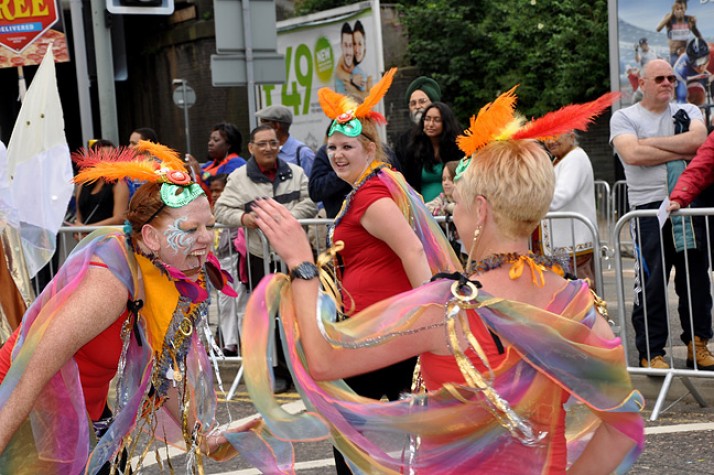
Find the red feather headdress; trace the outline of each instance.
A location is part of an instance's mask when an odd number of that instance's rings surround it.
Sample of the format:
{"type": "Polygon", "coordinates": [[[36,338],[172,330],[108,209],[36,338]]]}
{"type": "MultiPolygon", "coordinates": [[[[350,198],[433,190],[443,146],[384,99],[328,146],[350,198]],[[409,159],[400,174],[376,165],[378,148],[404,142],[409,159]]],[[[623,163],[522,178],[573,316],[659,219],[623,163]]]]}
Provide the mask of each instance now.
{"type": "Polygon", "coordinates": [[[495,101],[484,106],[477,115],[471,118],[470,127],[457,140],[458,147],[469,157],[492,141],[499,140],[521,140],[528,139],[543,140],[561,135],[572,130],[586,130],[593,120],[615,101],[621,93],[615,92],[607,93],[595,100],[584,104],[565,106],[540,118],[526,122],[516,114],[515,109],[516,96],[515,92],[516,86],[510,90],[500,95],[495,101]]]}

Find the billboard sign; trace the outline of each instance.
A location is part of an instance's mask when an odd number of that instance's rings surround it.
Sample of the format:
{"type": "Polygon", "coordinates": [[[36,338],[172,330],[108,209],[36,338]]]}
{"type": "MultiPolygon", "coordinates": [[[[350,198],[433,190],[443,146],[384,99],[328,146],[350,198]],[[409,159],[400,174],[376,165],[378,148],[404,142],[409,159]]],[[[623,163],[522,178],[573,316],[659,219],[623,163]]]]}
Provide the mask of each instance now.
{"type": "Polygon", "coordinates": [[[675,88],[675,101],[688,102],[702,106],[713,103],[710,84],[714,69],[714,0],[619,0],[611,0],[617,7],[609,9],[617,14],[610,16],[610,29],[616,34],[611,36],[611,65],[613,89],[622,92],[621,106],[631,105],[641,98],[638,83],[646,63],[655,58],[667,60],[673,67],[677,81],[675,88]]]}
{"type": "Polygon", "coordinates": [[[65,62],[69,60],[66,38],[61,20],[61,10],[58,4],[58,0],[33,0],[27,1],[12,0],[0,3],[0,68],[34,65],[40,64],[48,47],[51,43],[56,62],[65,62]]]}
{"type": "Polygon", "coordinates": [[[364,2],[359,4],[278,22],[277,50],[285,57],[286,75],[285,82],[279,85],[264,85],[260,86],[260,108],[281,103],[293,111],[293,123],[290,129],[291,134],[315,150],[322,144],[328,122],[319,104],[317,92],[321,87],[330,87],[341,93],[365,97],[371,87],[380,77],[381,44],[377,44],[379,15],[374,14],[372,3],[364,2]]]}

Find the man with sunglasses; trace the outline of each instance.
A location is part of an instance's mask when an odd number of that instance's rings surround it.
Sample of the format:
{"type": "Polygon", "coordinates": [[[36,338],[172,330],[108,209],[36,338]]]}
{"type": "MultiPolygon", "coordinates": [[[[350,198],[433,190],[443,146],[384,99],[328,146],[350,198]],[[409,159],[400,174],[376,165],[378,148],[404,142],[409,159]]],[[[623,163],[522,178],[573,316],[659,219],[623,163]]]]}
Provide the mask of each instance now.
{"type": "MultiPolygon", "coordinates": [[[[665,359],[665,347],[668,337],[667,282],[673,265],[675,269],[675,289],[679,299],[678,311],[683,331],[680,337],[688,347],[687,366],[714,371],[714,358],[707,348],[707,343],[712,337],[712,302],[702,222],[697,219],[674,217],[663,226],[661,243],[659,225],[657,217],[646,217],[633,220],[631,227],[637,258],[635,265],[635,290],[632,320],[635,331],[640,366],[668,370],[672,364],[665,359]]],[[[638,84],[644,95],[641,102],[614,112],[610,123],[611,135],[610,140],[623,164],[628,188],[629,203],[633,209],[658,209],[669,194],[687,162],[691,160],[707,134],[700,110],[692,104],[680,104],[672,102],[676,80],[673,69],[667,61],[659,59],[648,62],[638,84]]]]}

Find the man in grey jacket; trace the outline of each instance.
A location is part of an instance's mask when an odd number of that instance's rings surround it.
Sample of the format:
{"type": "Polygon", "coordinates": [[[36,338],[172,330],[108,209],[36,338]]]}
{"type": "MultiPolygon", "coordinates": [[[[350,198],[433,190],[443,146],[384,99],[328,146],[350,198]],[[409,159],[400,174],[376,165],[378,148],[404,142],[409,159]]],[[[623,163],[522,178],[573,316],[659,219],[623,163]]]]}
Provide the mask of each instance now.
{"type": "Polygon", "coordinates": [[[285,206],[297,219],[312,218],[318,213],[315,203],[310,200],[308,190],[308,179],[302,167],[277,159],[279,144],[275,131],[269,126],[261,124],[251,132],[248,148],[251,154],[246,166],[239,168],[229,175],[227,185],[215,205],[215,213],[217,221],[228,226],[244,226],[247,230],[247,245],[250,256],[249,263],[250,289],[263,277],[263,260],[270,257],[264,255],[264,250],[251,209],[253,202],[262,197],[270,197],[285,206]]]}
{"type": "MultiPolygon", "coordinates": [[[[317,213],[317,208],[314,202],[310,200],[308,190],[308,178],[301,167],[278,159],[279,142],[274,130],[269,125],[262,125],[255,128],[251,133],[248,147],[251,155],[246,165],[236,170],[230,174],[225,188],[215,204],[215,215],[218,222],[230,226],[244,226],[246,230],[249,278],[248,287],[252,291],[265,274],[264,266],[266,260],[271,268],[271,258],[265,253],[251,209],[255,200],[264,197],[270,197],[287,208],[296,219],[313,218],[317,213]]],[[[292,384],[283,355],[279,349],[278,366],[274,368],[276,378],[274,392],[279,393],[288,390],[292,384]]]]}

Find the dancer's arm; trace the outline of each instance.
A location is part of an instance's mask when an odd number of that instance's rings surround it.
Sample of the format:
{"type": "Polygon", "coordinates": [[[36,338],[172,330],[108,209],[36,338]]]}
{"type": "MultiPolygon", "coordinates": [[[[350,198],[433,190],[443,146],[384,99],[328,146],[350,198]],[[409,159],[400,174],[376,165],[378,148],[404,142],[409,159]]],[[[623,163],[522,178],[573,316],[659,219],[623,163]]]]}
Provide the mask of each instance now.
{"type": "Polygon", "coordinates": [[[66,303],[52,319],[37,349],[28,364],[27,368],[6,403],[0,410],[0,453],[4,450],[15,432],[28,416],[37,398],[52,376],[83,346],[111,325],[126,308],[127,294],[125,286],[107,269],[99,267],[90,267],[85,278],[68,298],[66,303]]]}

